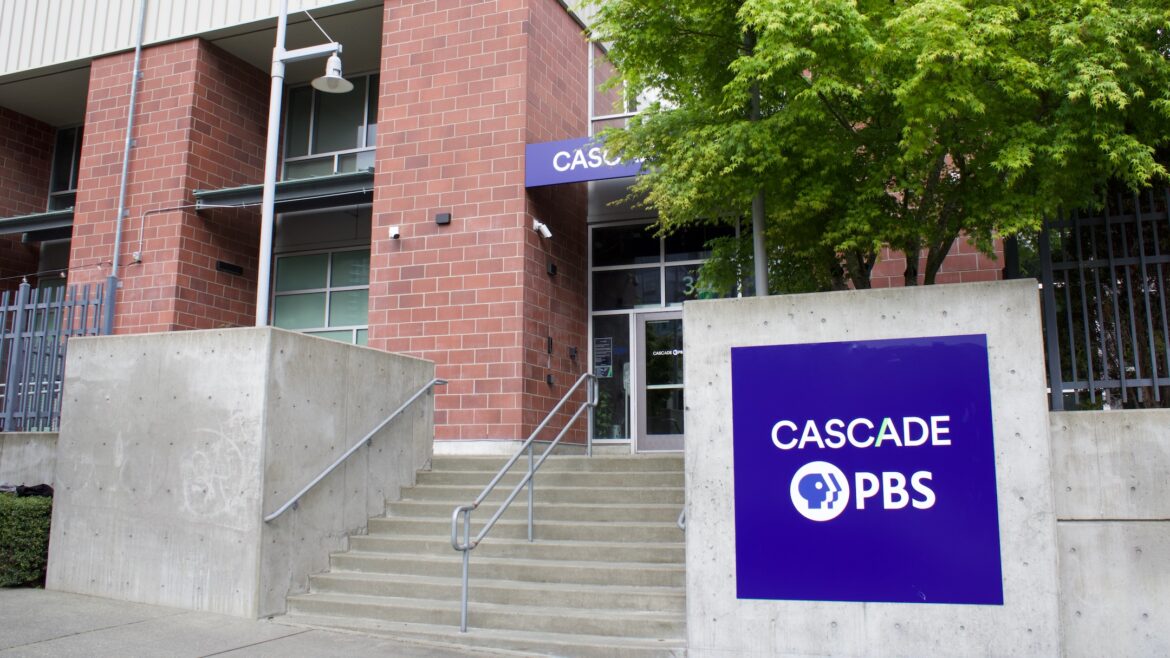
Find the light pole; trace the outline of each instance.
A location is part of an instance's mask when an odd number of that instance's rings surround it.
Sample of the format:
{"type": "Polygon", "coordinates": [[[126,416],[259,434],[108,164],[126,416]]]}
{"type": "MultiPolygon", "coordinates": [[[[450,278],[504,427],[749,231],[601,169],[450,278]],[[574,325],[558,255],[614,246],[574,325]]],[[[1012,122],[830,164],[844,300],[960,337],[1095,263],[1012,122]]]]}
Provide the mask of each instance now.
{"type": "Polygon", "coordinates": [[[332,40],[309,14],[309,16],[330,42],[289,51],[285,49],[288,7],[288,0],[281,0],[272,60],[270,102],[267,132],[267,142],[261,210],[261,229],[258,268],[256,326],[267,326],[269,315],[269,293],[271,285],[272,248],[273,244],[275,191],[277,173],[281,114],[285,65],[292,62],[328,56],[325,75],[311,82],[314,88],[327,93],[344,93],[353,89],[353,85],[341,76],[341,64],[339,55],[342,51],[342,45],[332,40]]]}

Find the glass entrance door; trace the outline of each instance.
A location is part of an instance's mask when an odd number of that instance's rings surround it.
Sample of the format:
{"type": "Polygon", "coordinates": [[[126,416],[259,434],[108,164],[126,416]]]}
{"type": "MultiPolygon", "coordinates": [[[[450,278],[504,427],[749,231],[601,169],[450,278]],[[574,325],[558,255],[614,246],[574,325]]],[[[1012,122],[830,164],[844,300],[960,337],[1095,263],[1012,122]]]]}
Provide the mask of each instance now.
{"type": "Polygon", "coordinates": [[[636,434],[636,448],[637,452],[654,451],[677,451],[683,449],[684,426],[683,333],[681,311],[657,312],[636,315],[637,333],[637,358],[638,430],[636,434]]]}

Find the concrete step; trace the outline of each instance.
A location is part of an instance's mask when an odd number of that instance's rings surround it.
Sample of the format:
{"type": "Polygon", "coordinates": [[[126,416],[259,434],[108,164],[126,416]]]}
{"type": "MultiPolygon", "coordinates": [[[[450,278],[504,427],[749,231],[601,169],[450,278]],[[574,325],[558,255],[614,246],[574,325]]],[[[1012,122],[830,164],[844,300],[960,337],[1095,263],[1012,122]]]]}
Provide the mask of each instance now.
{"type": "MultiPolygon", "coordinates": [[[[538,539],[650,542],[680,542],[685,540],[684,533],[676,526],[677,512],[670,522],[587,522],[538,519],[535,525],[535,534],[538,539]]],[[[401,535],[439,537],[449,542],[451,521],[449,509],[446,517],[382,517],[370,519],[368,527],[369,536],[397,536],[401,535]]],[[[490,534],[491,539],[508,539],[527,538],[527,523],[522,520],[502,519],[495,525],[490,534]]],[[[482,509],[473,517],[478,520],[473,526],[473,532],[477,532],[488,517],[481,517],[482,509]]]]}
{"type": "MultiPolygon", "coordinates": [[[[586,457],[582,456],[553,456],[548,458],[541,467],[540,471],[545,473],[558,472],[656,471],[683,472],[683,458],[680,452],[663,455],[603,456],[586,457]]],[[[448,471],[461,470],[497,472],[506,462],[506,458],[497,457],[459,456],[434,456],[432,460],[432,470],[448,471]]]]}
{"type": "MultiPolygon", "coordinates": [[[[510,539],[489,535],[473,552],[473,559],[481,557],[514,557],[526,559],[593,561],[642,562],[683,564],[685,560],[685,544],[680,541],[669,543],[619,542],[541,539],[533,542],[522,539],[510,539]]],[[[368,535],[350,537],[349,550],[392,554],[427,554],[440,555],[446,551],[458,553],[451,547],[449,532],[447,537],[440,536],[368,535]]]]}
{"type": "MultiPolygon", "coordinates": [[[[471,578],[488,580],[495,579],[542,583],[564,583],[606,585],[668,587],[684,587],[685,570],[683,564],[666,564],[642,562],[549,561],[512,558],[493,558],[473,555],[470,564],[471,578]]],[[[461,576],[461,555],[453,550],[448,554],[433,555],[372,553],[352,550],[344,553],[336,553],[330,556],[331,570],[387,574],[408,574],[456,578],[461,576]]]]}
{"type": "MultiPolygon", "coordinates": [[[[512,605],[481,603],[469,607],[468,622],[469,627],[626,637],[683,638],[685,631],[685,615],[677,612],[613,611],[565,607],[512,605]]],[[[459,601],[329,594],[289,597],[289,609],[294,614],[342,617],[355,617],[398,622],[458,625],[460,618],[459,601]]]]}
{"type": "MultiPolygon", "coordinates": [[[[537,472],[535,479],[538,488],[544,486],[604,487],[612,486],[641,487],[684,487],[684,476],[682,471],[614,471],[589,472],[583,471],[558,471],[546,472],[543,468],[537,472]]],[[[419,485],[469,485],[484,488],[499,471],[443,470],[420,471],[417,480],[419,485]]],[[[526,467],[519,463],[501,482],[500,486],[514,486],[526,472],[526,467]]]]}
{"type": "Polygon", "coordinates": [[[468,648],[485,655],[516,656],[554,656],[566,658],[682,658],[686,655],[684,638],[630,638],[576,634],[543,633],[525,630],[507,630],[471,628],[465,633],[459,632],[459,627],[403,623],[354,618],[325,617],[296,613],[280,618],[281,623],[302,627],[336,629],[384,636],[417,643],[424,646],[468,648]]]}
{"type": "MultiPolygon", "coordinates": [[[[538,498],[534,511],[535,520],[592,522],[597,521],[641,522],[675,522],[682,508],[681,504],[595,504],[541,503],[538,498]]],[[[423,517],[446,518],[449,522],[457,502],[402,501],[387,504],[387,517],[423,517]]],[[[501,519],[527,519],[525,497],[519,497],[505,512],[501,519]]],[[[473,515],[473,521],[484,522],[494,514],[498,506],[487,500],[473,515]]]]}
{"type": "MultiPolygon", "coordinates": [[[[537,504],[558,503],[598,504],[625,503],[662,503],[683,504],[684,493],[681,487],[617,486],[573,487],[567,486],[542,486],[538,483],[533,492],[537,504]]],[[[455,484],[426,484],[402,489],[402,500],[451,501],[455,504],[470,503],[480,495],[483,486],[455,484]]],[[[517,483],[511,483],[505,486],[498,486],[490,493],[484,502],[500,502],[510,495],[517,483]]],[[[515,501],[526,501],[528,493],[526,486],[518,495],[515,501]]]]}
{"type": "MultiPolygon", "coordinates": [[[[685,613],[685,590],[680,587],[628,587],[612,585],[592,585],[510,582],[477,579],[470,582],[469,599],[470,603],[516,604],[534,606],[574,607],[616,610],[656,611],[685,613]]],[[[450,600],[459,600],[461,593],[461,579],[398,574],[388,575],[336,571],[310,577],[310,590],[314,593],[450,600]]]]}
{"type": "MultiPolygon", "coordinates": [[[[289,621],[381,633],[417,641],[518,655],[662,657],[685,655],[685,537],[675,524],[683,503],[682,458],[676,454],[644,457],[555,457],[546,461],[536,479],[535,542],[527,541],[527,493],[522,491],[470,558],[470,633],[458,633],[462,556],[450,546],[451,517],[456,506],[473,501],[506,460],[493,457],[435,457],[432,471],[419,473],[417,485],[403,490],[404,500],[387,504],[385,517],[369,520],[368,535],[351,536],[348,551],[330,556],[331,572],[311,577],[309,594],[289,598],[289,621]]],[[[524,473],[522,463],[472,515],[472,533],[483,527],[524,473]]]]}

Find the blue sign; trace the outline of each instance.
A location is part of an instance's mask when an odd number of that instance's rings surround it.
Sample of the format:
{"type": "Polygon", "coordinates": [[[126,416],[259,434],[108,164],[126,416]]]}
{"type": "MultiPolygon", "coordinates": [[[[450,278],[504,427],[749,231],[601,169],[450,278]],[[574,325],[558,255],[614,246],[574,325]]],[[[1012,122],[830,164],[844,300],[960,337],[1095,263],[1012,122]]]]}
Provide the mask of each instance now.
{"type": "Polygon", "coordinates": [[[567,140],[526,145],[525,186],[532,187],[634,176],[642,172],[641,163],[627,163],[610,156],[599,139],[594,136],[567,140]]]}
{"type": "Polygon", "coordinates": [[[739,599],[972,604],[1003,605],[1003,595],[987,344],[985,334],[923,338],[731,348],[737,593],[739,599]]]}

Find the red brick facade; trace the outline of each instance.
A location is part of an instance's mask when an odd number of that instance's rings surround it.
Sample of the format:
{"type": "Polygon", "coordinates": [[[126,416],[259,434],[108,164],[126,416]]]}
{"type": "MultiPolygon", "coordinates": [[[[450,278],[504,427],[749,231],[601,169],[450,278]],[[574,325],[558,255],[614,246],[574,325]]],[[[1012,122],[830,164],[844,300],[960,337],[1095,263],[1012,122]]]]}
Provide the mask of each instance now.
{"type": "MultiPolygon", "coordinates": [[[[221,188],[261,182],[267,114],[267,75],[197,38],[144,50],[127,195],[127,209],[121,251],[121,281],[115,326],[117,333],[137,333],[253,324],[259,216],[254,210],[194,213],[192,192],[197,189],[221,188]],[[239,277],[216,271],[219,259],[245,268],[239,277]],[[134,261],[132,252],[141,252],[141,262],[134,261]]],[[[110,273],[133,55],[128,53],[95,60],[92,65],[72,246],[70,283],[104,280],[110,273]]]]}
{"type": "MultiPolygon", "coordinates": [[[[935,278],[935,284],[981,282],[1003,280],[1004,250],[1002,239],[995,239],[994,244],[995,259],[987,256],[968,243],[966,239],[961,237],[955,241],[935,278]]],[[[905,254],[886,247],[881,250],[878,263],[871,272],[871,284],[873,288],[902,287],[905,281],[904,273],[906,263],[905,254]]],[[[926,256],[923,252],[919,258],[919,284],[923,284],[926,265],[926,256]]]]}
{"type": "Polygon", "coordinates": [[[499,0],[472,4],[414,1],[386,3],[382,61],[370,293],[370,346],[434,359],[439,376],[452,381],[436,399],[437,438],[523,438],[585,366],[585,204],[582,192],[570,190],[554,204],[548,195],[528,198],[523,179],[524,143],[577,136],[586,132],[587,48],[565,48],[566,43],[581,42],[580,29],[554,0],[499,0]],[[535,215],[552,227],[555,239],[545,242],[530,229],[535,215]],[[434,214],[451,212],[451,225],[435,225],[434,214]],[[400,226],[402,239],[386,240],[388,226],[400,226]],[[551,256],[560,273],[550,278],[546,271],[551,256]],[[578,347],[577,363],[568,359],[568,347],[578,347]],[[554,355],[547,353],[547,337],[553,336],[554,355]]]}
{"type": "MultiPolygon", "coordinates": [[[[0,212],[0,217],[5,217],[44,212],[47,206],[51,165],[55,134],[53,127],[0,106],[0,212]]],[[[36,274],[39,253],[35,245],[23,244],[19,235],[0,236],[0,291],[13,290],[19,286],[22,276],[36,274]]]]}

